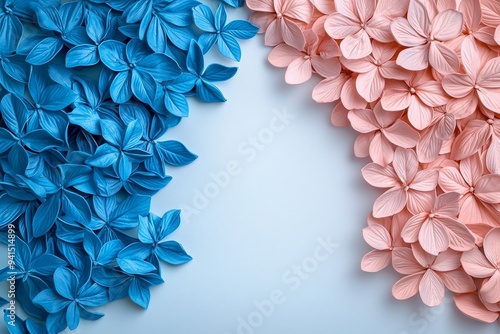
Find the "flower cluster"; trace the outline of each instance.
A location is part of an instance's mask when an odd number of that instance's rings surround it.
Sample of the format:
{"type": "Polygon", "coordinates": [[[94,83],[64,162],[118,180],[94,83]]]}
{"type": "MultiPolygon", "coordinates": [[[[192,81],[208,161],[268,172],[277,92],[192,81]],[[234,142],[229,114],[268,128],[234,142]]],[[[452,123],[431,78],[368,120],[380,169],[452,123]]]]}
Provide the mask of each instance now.
{"type": "Polygon", "coordinates": [[[492,323],[500,314],[500,111],[500,2],[493,0],[394,1],[390,0],[285,0],[279,1],[247,0],[247,4],[254,12],[251,19],[265,35],[265,44],[273,47],[268,60],[277,67],[286,67],[285,81],[290,84],[304,83],[315,72],[324,79],[313,89],[312,98],[319,103],[336,103],[330,117],[335,126],[351,125],[359,134],[353,147],[356,157],[368,157],[372,160],[361,172],[370,185],[387,190],[374,202],[373,211],[363,232],[365,240],[374,248],[362,260],[362,270],[375,273],[391,264],[403,277],[393,286],[393,295],[398,299],[406,299],[418,294],[426,305],[435,306],[441,303],[446,289],[455,293],[455,302],[461,311],[476,319],[492,323]]]}
{"type": "Polygon", "coordinates": [[[223,0],[214,14],[209,6],[193,0],[79,0],[70,2],[54,0],[20,1],[0,0],[0,206],[0,222],[1,240],[16,251],[7,267],[0,270],[0,281],[15,280],[17,304],[30,316],[26,321],[18,318],[14,324],[5,312],[9,333],[58,333],[68,327],[73,331],[81,319],[96,320],[104,315],[93,308],[114,300],[127,297],[142,308],[147,308],[150,300],[150,287],[162,283],[160,261],[173,265],[183,264],[191,260],[180,244],[166,239],[180,225],[180,211],[172,210],[159,217],[150,212],[150,198],[171,181],[165,166],[185,166],[197,158],[179,141],[163,139],[167,131],[189,114],[188,97],[195,96],[206,102],[222,102],[226,99],[214,83],[231,79],[237,68],[214,64],[205,67],[204,56],[216,42],[221,54],[233,60],[240,60],[241,54],[237,39],[249,39],[257,33],[258,28],[246,21],[238,20],[227,23],[226,5],[240,7],[243,1],[223,0]]]}

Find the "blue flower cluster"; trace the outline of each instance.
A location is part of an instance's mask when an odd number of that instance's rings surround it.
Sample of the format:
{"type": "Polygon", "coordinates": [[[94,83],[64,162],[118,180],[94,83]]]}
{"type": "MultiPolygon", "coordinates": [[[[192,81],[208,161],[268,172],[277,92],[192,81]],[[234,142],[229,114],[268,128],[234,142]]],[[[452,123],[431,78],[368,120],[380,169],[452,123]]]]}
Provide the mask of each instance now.
{"type": "MultiPolygon", "coordinates": [[[[81,319],[94,320],[103,317],[94,308],[114,300],[127,297],[142,308],[147,308],[150,300],[150,287],[162,283],[160,261],[173,265],[183,264],[191,260],[180,244],[166,239],[180,225],[180,211],[172,210],[159,217],[150,212],[150,198],[171,181],[165,166],[184,166],[197,158],[180,142],[161,139],[168,130],[189,114],[188,97],[195,96],[206,102],[222,102],[226,99],[214,83],[231,79],[237,68],[214,64],[205,67],[204,56],[216,43],[221,55],[239,62],[241,54],[237,39],[249,39],[257,33],[258,28],[246,21],[238,20],[227,23],[226,6],[242,7],[243,0],[223,0],[215,11],[205,4],[192,0],[79,0],[70,2],[55,0],[0,0],[0,234],[2,243],[15,245],[14,262],[0,271],[0,281],[15,280],[17,302],[29,316],[25,321],[17,317],[14,324],[8,312],[3,313],[10,334],[58,333],[66,328],[75,329],[81,319]],[[13,239],[8,231],[16,230],[13,239]]],[[[0,305],[8,302],[0,298],[0,305]]]]}

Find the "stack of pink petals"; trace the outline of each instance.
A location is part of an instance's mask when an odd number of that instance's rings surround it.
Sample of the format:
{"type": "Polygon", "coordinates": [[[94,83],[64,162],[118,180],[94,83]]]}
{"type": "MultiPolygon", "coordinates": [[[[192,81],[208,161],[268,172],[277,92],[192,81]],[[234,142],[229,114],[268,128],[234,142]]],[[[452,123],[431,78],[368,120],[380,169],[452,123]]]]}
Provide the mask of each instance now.
{"type": "Polygon", "coordinates": [[[286,67],[285,81],[290,84],[299,84],[309,80],[314,72],[324,79],[312,91],[312,98],[319,103],[333,103],[332,123],[337,126],[351,125],[359,134],[354,146],[356,157],[369,157],[372,161],[362,169],[363,178],[371,185],[385,190],[376,201],[363,234],[366,242],[374,248],[362,260],[362,270],[376,272],[390,265],[403,277],[394,284],[392,292],[396,299],[406,299],[418,294],[426,305],[435,306],[441,303],[446,290],[452,290],[457,307],[464,313],[481,321],[494,322],[500,315],[500,22],[500,0],[247,0],[248,7],[254,11],[251,19],[265,35],[265,44],[273,47],[268,60],[277,67],[286,67]]]}

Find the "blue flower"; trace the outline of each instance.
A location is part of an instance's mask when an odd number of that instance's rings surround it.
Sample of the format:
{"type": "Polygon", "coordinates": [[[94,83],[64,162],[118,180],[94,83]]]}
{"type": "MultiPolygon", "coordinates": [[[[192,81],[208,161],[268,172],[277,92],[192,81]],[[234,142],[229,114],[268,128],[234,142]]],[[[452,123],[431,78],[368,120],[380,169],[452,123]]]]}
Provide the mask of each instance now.
{"type": "Polygon", "coordinates": [[[237,61],[241,60],[241,50],[236,38],[241,39],[249,39],[255,36],[260,29],[248,21],[240,20],[235,20],[226,25],[227,15],[224,5],[220,4],[214,16],[211,10],[208,6],[202,4],[193,9],[194,17],[194,21],[197,27],[205,32],[200,36],[198,41],[204,53],[208,52],[216,42],[217,43],[219,51],[224,56],[237,61]]]}
{"type": "Polygon", "coordinates": [[[181,73],[180,69],[174,60],[163,54],[159,53],[151,53],[147,45],[142,41],[133,39],[126,44],[116,41],[105,41],[99,46],[99,50],[102,62],[113,71],[118,72],[111,85],[110,90],[112,99],[117,103],[126,103],[134,95],[142,102],[152,105],[156,94],[156,80],[161,81],[174,79],[181,73]]]}
{"type": "Polygon", "coordinates": [[[58,332],[67,327],[71,330],[77,329],[81,317],[87,320],[96,320],[102,317],[102,313],[93,312],[88,309],[90,307],[95,307],[103,305],[108,301],[107,290],[97,284],[93,284],[88,279],[84,280],[78,277],[74,272],[69,269],[64,267],[59,267],[54,274],[54,283],[55,291],[52,289],[46,289],[40,292],[33,300],[34,303],[43,307],[49,314],[47,318],[47,327],[50,332],[58,332]]]}
{"type": "Polygon", "coordinates": [[[222,93],[212,82],[225,81],[236,75],[237,68],[233,67],[228,67],[218,64],[211,64],[205,70],[203,53],[198,43],[191,41],[186,61],[186,65],[189,72],[195,80],[196,94],[203,102],[224,102],[226,100],[222,93]]]}
{"type": "Polygon", "coordinates": [[[24,57],[18,55],[12,50],[5,49],[5,45],[0,42],[0,85],[4,87],[8,91],[13,93],[21,97],[24,95],[24,88],[28,81],[30,69],[30,66],[25,61],[24,57]]]}
{"type": "Polygon", "coordinates": [[[0,53],[9,52],[16,50],[18,44],[21,38],[23,31],[23,26],[17,14],[20,14],[16,10],[15,1],[7,0],[0,0],[0,42],[0,53]]]}

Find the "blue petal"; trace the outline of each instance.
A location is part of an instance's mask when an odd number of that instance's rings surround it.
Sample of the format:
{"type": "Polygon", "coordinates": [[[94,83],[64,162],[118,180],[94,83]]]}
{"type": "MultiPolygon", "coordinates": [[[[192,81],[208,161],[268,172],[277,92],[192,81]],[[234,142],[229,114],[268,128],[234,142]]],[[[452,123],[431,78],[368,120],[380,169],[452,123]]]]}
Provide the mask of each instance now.
{"type": "Polygon", "coordinates": [[[113,227],[121,229],[129,229],[137,227],[138,223],[139,223],[138,218],[139,215],[145,215],[149,212],[151,200],[149,196],[130,196],[121,202],[120,202],[118,206],[110,218],[110,223],[113,227]]]}
{"type": "Polygon", "coordinates": [[[234,37],[240,39],[249,39],[253,37],[257,34],[259,28],[253,24],[247,21],[241,20],[236,20],[231,22],[224,27],[223,32],[229,34],[234,37]]]}
{"type": "Polygon", "coordinates": [[[75,301],[74,301],[69,304],[67,309],[66,312],[66,319],[68,326],[69,329],[72,330],[76,329],[78,327],[80,319],[80,313],[78,305],[75,301]]]}
{"type": "Polygon", "coordinates": [[[163,142],[158,142],[157,144],[161,150],[162,155],[165,162],[171,165],[176,166],[183,166],[189,164],[195,160],[197,156],[189,151],[183,144],[177,141],[165,141],[163,142]]]}
{"type": "Polygon", "coordinates": [[[157,254],[159,258],[168,263],[174,265],[179,265],[184,264],[192,260],[192,257],[187,254],[180,244],[174,241],[167,241],[165,242],[159,243],[155,249],[155,253],[157,254]]]}
{"type": "Polygon", "coordinates": [[[71,270],[64,267],[59,267],[54,273],[54,282],[55,288],[58,294],[63,297],[70,300],[74,300],[77,296],[77,292],[79,283],[78,278],[75,273],[71,270]]]}
{"type": "Polygon", "coordinates": [[[27,83],[29,79],[30,67],[24,60],[24,58],[17,56],[13,56],[8,59],[8,61],[2,61],[2,66],[6,73],[12,78],[18,81],[23,83],[27,83]]]}
{"type": "Polygon", "coordinates": [[[38,102],[42,108],[49,110],[54,111],[60,110],[66,107],[76,100],[78,96],[70,89],[64,86],[58,84],[54,84],[49,86],[44,89],[41,97],[38,102]]]}
{"type": "Polygon", "coordinates": [[[119,155],[119,151],[116,148],[106,143],[99,147],[93,156],[86,160],[86,163],[96,167],[102,168],[109,167],[117,161],[119,155]]]}
{"type": "Polygon", "coordinates": [[[144,71],[148,73],[158,81],[166,81],[171,80],[177,78],[181,74],[181,70],[177,63],[171,58],[163,54],[157,53],[145,57],[137,63],[137,70],[144,71]]]}
{"type": "Polygon", "coordinates": [[[147,309],[149,304],[150,298],[150,293],[149,288],[146,284],[142,282],[137,279],[133,279],[131,283],[128,290],[129,296],[132,301],[141,307],[145,309],[147,309]]]}
{"type": "Polygon", "coordinates": [[[193,8],[193,17],[195,25],[200,29],[207,32],[216,32],[217,30],[214,24],[214,17],[212,12],[210,8],[203,4],[193,8]]]}
{"type": "Polygon", "coordinates": [[[219,37],[219,35],[215,33],[204,33],[198,38],[198,43],[202,49],[203,53],[207,53],[213,46],[217,41],[219,37]]]}
{"type": "Polygon", "coordinates": [[[125,272],[132,275],[139,275],[148,273],[156,270],[155,266],[148,262],[142,259],[136,258],[121,258],[119,255],[117,258],[117,262],[121,269],[125,272]]]}
{"type": "Polygon", "coordinates": [[[84,225],[90,222],[91,217],[91,213],[90,208],[86,200],[81,196],[71,191],[64,190],[62,197],[62,211],[70,218],[75,220],[80,223],[84,225]]]}
{"type": "Polygon", "coordinates": [[[220,4],[217,9],[215,15],[214,21],[215,23],[215,27],[217,31],[221,31],[222,29],[225,25],[227,18],[227,13],[224,5],[222,4],[220,4]]]}
{"type": "Polygon", "coordinates": [[[31,270],[41,275],[46,276],[52,276],[57,268],[63,267],[67,265],[66,261],[63,260],[52,254],[47,253],[33,259],[31,263],[31,270]]]}
{"type": "Polygon", "coordinates": [[[22,132],[30,114],[27,109],[23,101],[14,95],[10,94],[4,96],[1,103],[2,108],[1,112],[4,120],[6,124],[14,134],[19,134],[22,132]]]}
{"type": "Polygon", "coordinates": [[[165,213],[160,222],[160,227],[158,233],[159,239],[156,241],[160,241],[173,232],[179,227],[180,223],[180,210],[170,210],[165,213]]]}
{"type": "Polygon", "coordinates": [[[228,58],[236,61],[240,61],[241,57],[241,50],[239,45],[236,39],[232,36],[226,33],[222,33],[217,41],[219,52],[224,56],[228,58]]]}
{"type": "Polygon", "coordinates": [[[235,75],[237,71],[237,67],[228,67],[218,64],[212,64],[207,67],[207,68],[203,74],[203,79],[206,81],[212,82],[225,81],[231,78],[235,75]]]}
{"type": "Polygon", "coordinates": [[[37,19],[39,24],[43,29],[51,31],[56,31],[61,33],[62,23],[56,8],[54,7],[37,6],[35,12],[36,10],[37,19]]]}
{"type": "MultiPolygon", "coordinates": [[[[132,96],[132,91],[131,87],[132,77],[130,71],[125,71],[117,74],[110,88],[111,96],[114,102],[119,103],[124,103],[130,100],[132,96]]],[[[101,54],[101,60],[102,58],[102,52],[101,54]]]]}
{"type": "Polygon", "coordinates": [[[97,135],[101,134],[100,122],[100,118],[98,113],[92,108],[85,106],[80,106],[76,108],[68,115],[69,122],[73,124],[78,125],[84,129],[92,134],[97,135]]]}
{"type": "Polygon", "coordinates": [[[59,214],[61,203],[60,194],[56,194],[48,197],[46,201],[38,208],[33,219],[33,235],[38,238],[48,232],[53,225],[59,214]]]}
{"type": "Polygon", "coordinates": [[[205,82],[201,80],[199,80],[196,85],[196,93],[197,95],[202,101],[207,102],[225,102],[226,100],[224,96],[220,90],[214,85],[208,82],[205,82]]]}
{"type": "Polygon", "coordinates": [[[27,62],[33,65],[42,65],[47,63],[53,59],[59,52],[63,48],[63,43],[60,38],[52,37],[47,37],[35,46],[27,56],[26,59],[27,62]]]}
{"type": "Polygon", "coordinates": [[[152,106],[156,93],[156,86],[157,88],[156,82],[152,76],[146,72],[144,72],[137,70],[133,70],[132,73],[131,87],[134,94],[139,100],[152,106]]]}
{"type": "Polygon", "coordinates": [[[102,63],[112,70],[117,72],[128,71],[129,69],[126,57],[126,45],[121,42],[111,40],[109,41],[105,41],[99,45],[99,52],[102,63]]]}
{"type": "Polygon", "coordinates": [[[99,255],[96,260],[97,263],[105,265],[116,261],[116,258],[118,254],[124,247],[123,243],[119,240],[111,240],[103,245],[100,251],[99,255]]]}
{"type": "Polygon", "coordinates": [[[82,66],[91,66],[97,64],[100,60],[98,52],[98,47],[94,45],[87,45],[77,45],[67,52],[66,57],[66,67],[71,68],[82,66]]]}
{"type": "Polygon", "coordinates": [[[33,300],[34,303],[43,307],[47,312],[52,313],[56,313],[61,311],[69,305],[70,301],[63,298],[57,294],[51,289],[47,289],[40,292],[33,300]]]}
{"type": "Polygon", "coordinates": [[[7,130],[3,128],[0,128],[0,154],[5,152],[7,151],[18,142],[18,138],[13,135],[12,133],[7,130]]]}
{"type": "Polygon", "coordinates": [[[168,48],[167,43],[167,33],[164,26],[162,25],[161,21],[157,16],[153,16],[150,23],[146,33],[146,39],[148,44],[152,50],[156,52],[163,53],[168,48]]]}
{"type": "Polygon", "coordinates": [[[44,130],[40,129],[41,130],[35,130],[28,133],[22,138],[23,143],[30,149],[36,152],[41,152],[45,150],[62,146],[63,142],[55,138],[48,133],[44,130]]]}
{"type": "Polygon", "coordinates": [[[78,296],[79,303],[85,306],[94,307],[100,306],[105,304],[108,300],[107,290],[101,286],[97,284],[93,284],[89,287],[86,287],[81,290],[78,296]]]}
{"type": "Polygon", "coordinates": [[[0,45],[0,53],[9,53],[15,51],[18,44],[21,38],[23,31],[23,27],[21,23],[17,17],[13,15],[3,15],[0,19],[0,39],[2,42],[0,45]]]}

